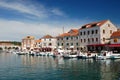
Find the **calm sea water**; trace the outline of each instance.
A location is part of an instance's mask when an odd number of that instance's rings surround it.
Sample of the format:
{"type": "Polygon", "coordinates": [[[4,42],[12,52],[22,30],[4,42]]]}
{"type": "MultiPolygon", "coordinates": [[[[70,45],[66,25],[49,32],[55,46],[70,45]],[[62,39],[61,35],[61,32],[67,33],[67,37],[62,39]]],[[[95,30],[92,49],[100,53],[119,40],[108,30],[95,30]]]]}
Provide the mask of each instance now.
{"type": "Polygon", "coordinates": [[[39,56],[30,56],[20,55],[5,53],[0,53],[0,80],[120,80],[120,60],[113,60],[115,61],[107,60],[96,61],[90,60],[84,60],[78,59],[80,60],[74,59],[67,59],[65,60],[62,58],[45,57],[39,56]]]}

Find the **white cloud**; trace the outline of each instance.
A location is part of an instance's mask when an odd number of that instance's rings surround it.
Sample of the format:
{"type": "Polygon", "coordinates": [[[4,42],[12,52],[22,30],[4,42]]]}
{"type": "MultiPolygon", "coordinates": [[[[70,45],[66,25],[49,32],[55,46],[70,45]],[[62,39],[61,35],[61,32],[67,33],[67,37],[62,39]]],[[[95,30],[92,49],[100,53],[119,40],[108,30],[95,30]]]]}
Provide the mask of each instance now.
{"type": "Polygon", "coordinates": [[[0,1],[0,7],[2,7],[13,10],[17,11],[21,13],[29,14],[37,17],[44,17],[48,16],[44,13],[46,13],[46,9],[45,11],[43,6],[42,8],[42,5],[38,7],[40,8],[38,10],[37,7],[31,4],[29,5],[24,4],[26,3],[16,2],[10,2],[0,1]]]}
{"type": "Polygon", "coordinates": [[[20,40],[24,37],[28,35],[32,35],[36,37],[37,38],[39,38],[47,34],[49,34],[53,36],[57,36],[58,34],[62,33],[62,28],[59,26],[57,26],[57,27],[50,24],[43,24],[33,23],[29,23],[17,21],[0,20],[0,29],[1,27],[0,34],[0,39],[3,40],[20,40]]]}
{"type": "Polygon", "coordinates": [[[43,5],[39,3],[40,4],[30,3],[31,2],[27,3],[26,1],[11,1],[3,0],[5,1],[1,0],[0,1],[0,7],[5,8],[7,9],[16,11],[23,14],[29,14],[25,16],[27,16],[30,15],[34,17],[40,18],[52,16],[56,15],[59,16],[64,16],[64,12],[60,10],[57,8],[53,8],[51,9],[50,7],[46,6],[43,5]]]}
{"type": "Polygon", "coordinates": [[[65,15],[62,11],[56,8],[55,8],[51,10],[52,13],[56,15],[63,16],[65,15]]]}
{"type": "Polygon", "coordinates": [[[78,23],[73,22],[73,21],[66,22],[62,22],[46,23],[41,23],[35,22],[37,23],[33,22],[32,23],[30,22],[16,21],[10,20],[6,20],[0,19],[0,40],[13,40],[22,41],[20,40],[26,36],[31,35],[36,37],[36,39],[38,39],[42,37],[47,34],[54,36],[58,36],[59,34],[63,33],[63,26],[64,28],[64,32],[68,32],[69,30],[73,28],[78,28],[76,29],[80,28],[81,24],[89,22],[90,21],[78,20],[78,23]]]}

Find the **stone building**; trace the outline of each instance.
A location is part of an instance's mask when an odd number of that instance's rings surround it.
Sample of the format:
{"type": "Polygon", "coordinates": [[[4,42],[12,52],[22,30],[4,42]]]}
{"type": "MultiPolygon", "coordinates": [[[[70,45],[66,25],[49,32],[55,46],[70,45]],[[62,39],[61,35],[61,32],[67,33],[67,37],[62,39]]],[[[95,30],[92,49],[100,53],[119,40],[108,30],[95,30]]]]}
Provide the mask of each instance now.
{"type": "Polygon", "coordinates": [[[111,36],[110,40],[110,44],[108,45],[111,51],[112,50],[114,52],[120,53],[120,30],[113,32],[113,34],[111,36]]]}
{"type": "Polygon", "coordinates": [[[61,34],[58,36],[57,37],[57,48],[66,49],[64,50],[69,50],[74,49],[75,50],[79,50],[79,42],[78,29],[72,29],[66,33],[61,34]]]}
{"type": "Polygon", "coordinates": [[[46,35],[41,38],[40,37],[41,42],[41,45],[40,45],[42,49],[42,51],[54,51],[52,50],[56,49],[57,46],[56,41],[57,41],[55,37],[53,37],[50,35],[46,35]]]}
{"type": "Polygon", "coordinates": [[[117,27],[109,20],[102,20],[104,21],[94,22],[87,24],[83,25],[79,30],[79,37],[80,49],[83,50],[88,51],[86,50],[91,51],[99,51],[105,49],[106,45],[105,47],[105,44],[109,44],[110,42],[110,37],[114,31],[117,31],[117,27]]]}
{"type": "Polygon", "coordinates": [[[32,36],[26,36],[26,37],[22,39],[22,50],[29,51],[34,49],[35,45],[35,38],[32,36]]]}

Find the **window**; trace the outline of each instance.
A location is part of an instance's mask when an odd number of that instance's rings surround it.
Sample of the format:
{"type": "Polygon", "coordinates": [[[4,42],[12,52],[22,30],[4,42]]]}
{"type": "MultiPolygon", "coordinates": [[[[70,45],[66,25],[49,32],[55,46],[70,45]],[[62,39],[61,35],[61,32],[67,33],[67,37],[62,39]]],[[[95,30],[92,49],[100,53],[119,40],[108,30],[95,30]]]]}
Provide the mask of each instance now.
{"type": "Polygon", "coordinates": [[[90,39],[88,37],[88,42],[90,42],[90,39]]]}
{"type": "Polygon", "coordinates": [[[71,43],[71,46],[73,46],[73,43],[71,43]]]}
{"type": "Polygon", "coordinates": [[[92,30],[92,34],[94,34],[94,30],[92,30]]]}
{"type": "Polygon", "coordinates": [[[78,46],[78,43],[76,43],[76,46],[78,46]]]}
{"type": "Polygon", "coordinates": [[[59,42],[57,45],[59,46],[59,42]]]}
{"type": "Polygon", "coordinates": [[[98,34],[98,30],[95,30],[95,33],[98,34]]]}
{"type": "Polygon", "coordinates": [[[46,46],[46,43],[44,43],[44,46],[46,46]]]}
{"type": "Polygon", "coordinates": [[[63,43],[60,44],[63,46],[63,43]]]}
{"type": "Polygon", "coordinates": [[[73,40],[73,37],[71,37],[71,40],[73,40]]]}
{"type": "Polygon", "coordinates": [[[86,39],[84,39],[84,44],[86,41],[86,39]]]}
{"type": "Polygon", "coordinates": [[[110,24],[108,24],[108,27],[110,27],[110,24]]]}
{"type": "Polygon", "coordinates": [[[81,38],[81,42],[82,44],[82,40],[81,38]]]}
{"type": "Polygon", "coordinates": [[[51,39],[48,40],[51,41],[51,39]]]}
{"type": "Polygon", "coordinates": [[[70,38],[66,37],[66,41],[67,40],[70,38]]]}
{"type": "Polygon", "coordinates": [[[82,35],[82,32],[80,32],[80,35],[82,35]]]}
{"type": "Polygon", "coordinates": [[[105,42],[105,38],[103,38],[104,43],[105,42]]]}
{"type": "Polygon", "coordinates": [[[105,34],[105,30],[103,30],[103,34],[105,34]]]}
{"type": "Polygon", "coordinates": [[[47,44],[50,46],[52,46],[52,43],[47,44]]]}
{"type": "Polygon", "coordinates": [[[43,40],[46,41],[46,39],[43,40]]]}
{"type": "Polygon", "coordinates": [[[75,38],[78,39],[78,37],[75,38]]]}
{"type": "Polygon", "coordinates": [[[96,38],[96,42],[98,42],[98,38],[96,38]]]}
{"type": "Polygon", "coordinates": [[[114,41],[115,43],[118,42],[118,38],[115,38],[114,41]]]}
{"type": "Polygon", "coordinates": [[[94,42],[94,38],[92,38],[92,42],[94,42]]]}
{"type": "Polygon", "coordinates": [[[110,30],[110,34],[112,34],[112,30],[110,30]]]}
{"type": "Polygon", "coordinates": [[[88,36],[90,33],[90,31],[88,31],[88,36]]]}
{"type": "Polygon", "coordinates": [[[86,34],[84,30],[84,36],[86,34]]]}
{"type": "Polygon", "coordinates": [[[65,44],[68,46],[69,46],[69,43],[65,44]]]}

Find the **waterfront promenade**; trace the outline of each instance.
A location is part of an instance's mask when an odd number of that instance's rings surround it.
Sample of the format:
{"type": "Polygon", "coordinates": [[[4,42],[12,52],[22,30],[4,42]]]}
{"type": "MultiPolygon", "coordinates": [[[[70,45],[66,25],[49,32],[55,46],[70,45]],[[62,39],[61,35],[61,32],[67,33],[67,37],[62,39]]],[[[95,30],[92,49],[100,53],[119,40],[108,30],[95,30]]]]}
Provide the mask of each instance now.
{"type": "Polygon", "coordinates": [[[0,80],[119,80],[120,74],[119,76],[120,66],[120,60],[96,60],[98,61],[91,59],[79,59],[79,60],[75,58],[71,59],[63,59],[62,57],[56,58],[54,58],[50,56],[49,57],[45,56],[35,56],[23,55],[19,55],[8,53],[0,53],[0,80]]]}

